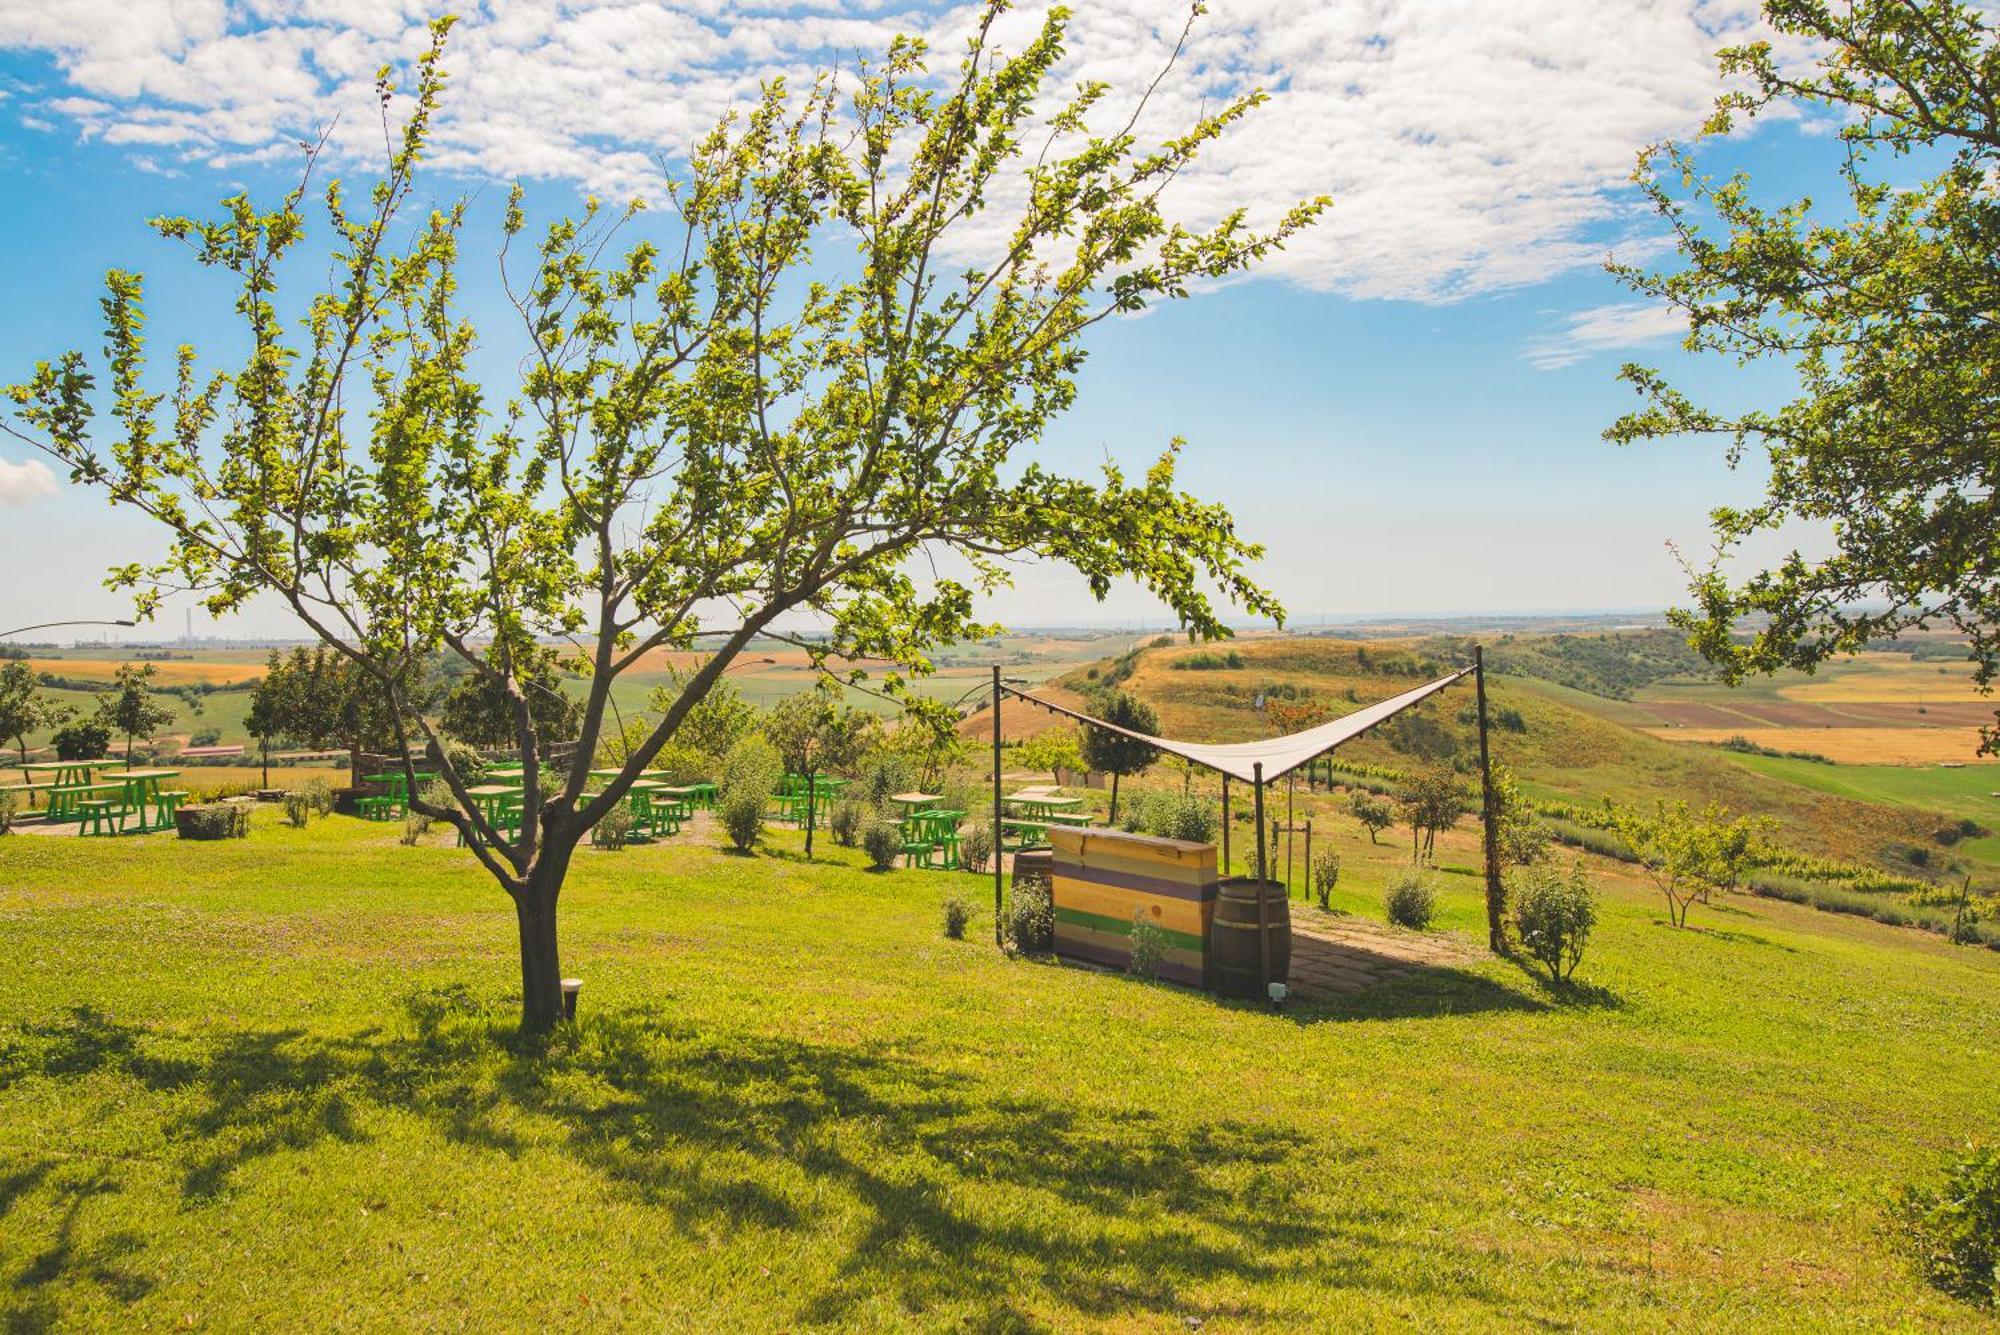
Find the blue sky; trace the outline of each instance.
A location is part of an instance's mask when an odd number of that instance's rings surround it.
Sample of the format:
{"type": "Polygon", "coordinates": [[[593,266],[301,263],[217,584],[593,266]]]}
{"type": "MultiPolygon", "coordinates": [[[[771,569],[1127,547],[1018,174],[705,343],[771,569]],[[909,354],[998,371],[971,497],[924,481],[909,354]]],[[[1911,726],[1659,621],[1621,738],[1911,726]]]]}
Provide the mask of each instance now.
{"type": "MultiPolygon", "coordinates": [[[[1261,276],[1095,332],[1078,408],[1043,444],[1041,457],[1074,471],[1109,455],[1137,467],[1174,434],[1188,438],[1184,482],[1232,508],[1242,529],[1271,548],[1262,574],[1299,620],[1364,613],[1663,606],[1683,588],[1668,540],[1702,551],[1708,507],[1756,494],[1755,473],[1730,475],[1713,443],[1611,447],[1598,434],[1632,399],[1613,375],[1628,357],[1667,364],[1699,395],[1722,404],[1776,399],[1786,387],[1779,373],[1687,362],[1664,321],[1601,271],[1605,254],[1657,254],[1658,228],[1621,180],[1647,140],[1690,130],[1717,88],[1708,51],[1747,28],[1743,6],[1715,3],[1508,6],[1296,5],[1220,3],[1162,118],[1253,78],[1280,93],[1183,198],[1193,217],[1238,200],[1268,211],[1321,187],[1337,199],[1329,223],[1261,276]]],[[[289,184],[298,131],[342,113],[334,151],[350,176],[370,166],[364,69],[412,48],[421,11],[401,4],[114,7],[94,20],[81,0],[63,20],[0,0],[0,267],[10,318],[0,322],[0,380],[19,380],[38,358],[98,343],[96,299],[107,267],[145,271],[158,343],[225,338],[213,287],[143,225],[152,213],[201,210],[240,186],[271,197],[289,184]]],[[[467,16],[435,192],[475,195],[480,229],[466,256],[467,301],[474,314],[498,308],[485,250],[507,179],[526,176],[539,210],[566,208],[586,189],[646,190],[649,151],[667,156],[760,73],[799,70],[892,29],[928,26],[947,39],[962,10],[715,4],[494,5],[467,16]],[[597,80],[593,110],[577,108],[577,69],[597,80]]],[[[0,587],[0,627],[60,616],[123,614],[99,583],[103,565],[143,557],[158,545],[142,519],[111,513],[95,495],[31,475],[25,447],[0,441],[0,527],[33,574],[0,587]]],[[[1778,196],[1828,185],[1832,142],[1781,120],[1709,153],[1717,170],[1744,167],[1778,196]]],[[[1135,590],[1097,606],[1073,576],[1033,570],[990,610],[1014,625],[1160,617],[1135,590]]],[[[1133,80],[1134,50],[1167,40],[1136,3],[1092,8],[1078,29],[1073,73],[1133,80]]],[[[281,633],[284,617],[261,609],[221,632],[281,633]]]]}

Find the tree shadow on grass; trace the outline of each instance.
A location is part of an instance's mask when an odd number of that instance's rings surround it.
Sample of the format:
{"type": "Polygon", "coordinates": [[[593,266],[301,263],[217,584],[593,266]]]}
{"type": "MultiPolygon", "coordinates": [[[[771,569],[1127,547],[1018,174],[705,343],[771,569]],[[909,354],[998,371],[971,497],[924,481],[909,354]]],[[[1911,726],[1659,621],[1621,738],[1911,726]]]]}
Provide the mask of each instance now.
{"type": "MultiPolygon", "coordinates": [[[[0,1083],[114,1074],[176,1097],[166,1140],[182,1154],[182,1198],[199,1208],[282,1151],[362,1138],[372,1109],[416,1113],[452,1142],[509,1157],[555,1141],[567,1157],[692,1236],[760,1235],[770,1254],[812,1253],[828,1273],[796,1303],[795,1322],[863,1321],[885,1305],[989,1327],[1040,1324],[1056,1311],[1073,1320],[1201,1317],[1308,1324],[1319,1316],[1301,1293],[1318,1285],[1407,1290],[1434,1283],[1461,1297],[1492,1300],[1466,1265],[1434,1264],[1449,1247],[1432,1237],[1414,1265],[1399,1217],[1335,1201],[1317,1180],[1362,1155],[1277,1126],[1218,1115],[1190,1124],[1140,1106],[1102,1107],[940,1070],[890,1051],[750,1033],[705,1033],[650,1010],[595,1017],[539,1044],[505,1035],[488,1016],[422,1011],[413,1032],[325,1036],[292,1029],[217,1033],[199,1058],[155,1058],[152,1036],[85,1010],[17,1038],[0,1031],[0,1083]],[[1221,1314],[1204,1307],[1196,1287],[1224,1277],[1235,1299],[1221,1314]]],[[[31,1266],[39,1288],[64,1275],[118,1292],[108,1259],[74,1251],[60,1238],[31,1266]]],[[[12,1179],[16,1197],[49,1189],[34,1165],[12,1179]]]]}

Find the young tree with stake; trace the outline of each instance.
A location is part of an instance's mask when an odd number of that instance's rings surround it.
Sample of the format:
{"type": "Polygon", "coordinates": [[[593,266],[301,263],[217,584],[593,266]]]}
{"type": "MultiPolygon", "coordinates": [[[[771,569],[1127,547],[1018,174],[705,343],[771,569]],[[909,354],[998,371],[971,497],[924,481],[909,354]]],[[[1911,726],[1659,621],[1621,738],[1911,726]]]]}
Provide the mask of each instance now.
{"type": "Polygon", "coordinates": [[[562,1014],[556,907],[574,852],[749,643],[811,620],[823,633],[797,641],[815,660],[877,658],[921,673],[934,647],[986,636],[973,604],[1023,558],[1071,565],[1100,598],[1120,579],[1146,587],[1198,636],[1227,634],[1205,588],[1261,617],[1282,612],[1245,571],[1257,554],[1224,511],[1175,488],[1175,445],[1137,479],[1110,465],[1091,483],[1016,458],[1074,401],[1086,330],[1254,265],[1325,207],[1308,200],[1261,229],[1236,212],[1203,229],[1170,219],[1161,193],[1212,142],[1258,105],[1257,92],[1229,100],[1157,146],[1141,146],[1130,107],[1103,130],[1110,88],[1090,81],[1044,117],[1037,113],[1063,50],[1067,14],[1058,8],[1017,55],[995,47],[996,0],[978,16],[955,75],[933,78],[921,43],[901,39],[848,83],[774,84],[691,149],[666,202],[667,236],[613,245],[641,214],[590,206],[532,240],[518,188],[505,210],[502,273],[519,322],[521,383],[493,392],[470,377],[478,334],[454,304],[465,204],[411,215],[445,81],[440,20],[385,175],[363,198],[324,188],[336,273],[302,305],[279,306],[305,226],[306,184],[268,212],[238,196],[215,219],[161,218],[155,228],[235,279],[249,355],[236,371],[212,374],[185,348],[170,393],[148,388],[141,279],[114,271],[105,301],[110,423],[99,420],[95,374],[79,352],[61,355],[13,390],[16,433],[166,529],[169,558],[117,572],[148,615],[166,590],[196,589],[217,616],[258,594],[273,595],[374,685],[398,734],[437,735],[408,692],[429,654],[453,654],[511,704],[527,814],[516,835],[493,827],[448,759],[438,765],[453,803],[413,807],[452,824],[517,908],[524,1026],[540,1029],[562,1014]],[[596,755],[613,684],[656,649],[711,650],[610,781],[587,793],[585,765],[553,775],[527,691],[526,645],[575,643],[571,669],[585,676],[578,753],[596,755]],[[929,578],[940,553],[971,575],[929,578]]]}

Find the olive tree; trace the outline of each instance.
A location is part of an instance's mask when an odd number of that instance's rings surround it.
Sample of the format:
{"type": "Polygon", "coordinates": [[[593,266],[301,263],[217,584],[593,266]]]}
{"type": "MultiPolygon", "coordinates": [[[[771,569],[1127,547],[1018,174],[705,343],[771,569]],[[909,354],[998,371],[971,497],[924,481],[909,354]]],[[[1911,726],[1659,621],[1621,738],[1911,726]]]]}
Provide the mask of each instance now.
{"type": "Polygon", "coordinates": [[[149,383],[142,278],[114,270],[104,300],[108,410],[86,356],[65,352],[12,389],[13,431],[166,531],[168,557],[114,572],[146,616],[169,591],[196,590],[215,615],[272,596],[374,684],[398,733],[437,728],[405,695],[426,654],[453,654],[511,704],[527,815],[514,834],[490,824],[448,757],[438,766],[453,801],[412,805],[451,824],[516,906],[525,1028],[548,1026],[562,1013],[556,906],[575,851],[753,639],[793,634],[816,660],[879,658],[920,674],[937,646],[986,636],[974,601],[1028,559],[1071,566],[1099,598],[1124,579],[1152,592],[1197,636],[1225,635],[1213,597],[1265,616],[1282,612],[1246,571],[1258,554],[1223,510],[1175,487],[1176,441],[1143,475],[1074,479],[1019,457],[1075,399],[1086,330],[1252,266],[1324,208],[1313,199],[1258,227],[1238,211],[1194,227],[1168,216],[1163,191],[1262,99],[1255,91],[1218,104],[1159,144],[1136,137],[1146,84],[1113,113],[1105,83],[1051,91],[1068,15],[1059,9],[1012,55],[991,36],[1003,4],[989,0],[954,71],[932,73],[923,43],[904,39],[842,81],[775,82],[686,153],[658,211],[597,206],[531,231],[518,187],[504,210],[499,266],[519,324],[499,364],[519,367],[519,383],[487,387],[470,370],[483,340],[455,300],[467,204],[423,208],[419,174],[443,92],[447,20],[437,22],[402,123],[388,70],[380,78],[390,156],[383,176],[361,195],[305,178],[270,210],[237,195],[214,218],[162,217],[154,228],[233,280],[247,355],[220,373],[183,346],[169,390],[149,383]],[[584,765],[552,776],[523,682],[539,645],[575,645],[568,669],[585,676],[577,752],[593,756],[618,677],[658,649],[709,652],[602,788],[586,793],[584,765]],[[302,254],[309,190],[319,190],[333,273],[299,299],[293,282],[325,278],[329,260],[302,254]]]}

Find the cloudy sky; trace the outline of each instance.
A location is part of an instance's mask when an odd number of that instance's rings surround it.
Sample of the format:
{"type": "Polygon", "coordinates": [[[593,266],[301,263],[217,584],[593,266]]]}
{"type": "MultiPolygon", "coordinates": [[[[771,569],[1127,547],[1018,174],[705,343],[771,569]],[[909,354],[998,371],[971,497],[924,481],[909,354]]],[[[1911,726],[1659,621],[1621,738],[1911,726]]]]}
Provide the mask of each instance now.
{"type": "MultiPolygon", "coordinates": [[[[1685,361],[1671,316],[1637,301],[1601,271],[1607,255],[1661,256],[1660,228],[1627,183],[1640,146],[1693,131],[1718,90],[1713,51],[1753,30],[1755,5],[1718,0],[1218,0],[1148,113],[1162,131],[1248,85],[1269,89],[1272,100],[1179,186],[1173,207],[1197,222],[1239,203],[1266,215],[1305,195],[1331,193],[1334,211],[1257,277],[1097,332],[1077,411],[1043,444],[1047,460],[1081,469],[1108,455],[1139,464],[1173,434],[1189,438],[1186,481],[1230,506],[1273,555],[1263,574],[1300,619],[1369,612],[1661,606],[1682,588],[1667,542],[1701,548],[1708,507],[1755,491],[1705,444],[1613,448],[1598,433],[1630,400],[1613,375],[1624,359],[1664,363],[1705,395],[1729,403],[1777,396],[1781,379],[1685,361]]],[[[214,295],[142,221],[159,212],[197,210],[240,187],[274,195],[295,176],[299,141],[328,129],[342,170],[365,174],[382,153],[372,74],[420,48],[426,6],[389,0],[0,0],[0,381],[67,346],[94,348],[101,273],[116,264],[148,273],[156,339],[201,341],[220,327],[214,295]]],[[[627,0],[468,4],[447,60],[454,77],[431,188],[441,197],[468,195],[490,231],[506,180],[529,181],[537,206],[560,209],[584,193],[655,194],[678,152],[773,74],[800,79],[914,31],[953,51],[969,18],[964,5],[627,0]]],[[[97,583],[103,565],[146,555],[153,538],[10,443],[0,444],[0,529],[36,556],[36,576],[0,588],[0,627],[54,615],[119,614],[97,583]]],[[[1135,90],[1155,73],[1183,17],[1170,3],[1110,0],[1079,5],[1065,74],[1135,90]]],[[[1747,169],[1778,194],[1823,182],[1832,146],[1810,123],[1782,119],[1713,152],[1717,170],[1747,169]]],[[[1098,609],[1073,579],[1041,571],[994,608],[1017,625],[1148,614],[1136,592],[1098,609]]],[[[1005,25],[1012,46],[1040,19],[1026,4],[1005,25]]],[[[491,281],[468,272],[468,307],[493,301],[491,281]]]]}

